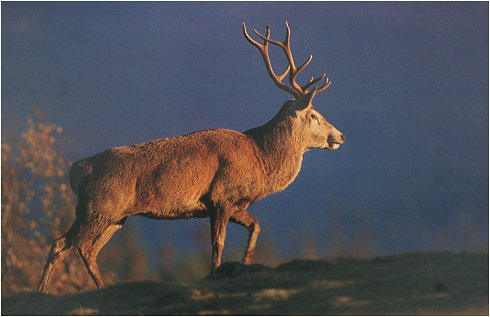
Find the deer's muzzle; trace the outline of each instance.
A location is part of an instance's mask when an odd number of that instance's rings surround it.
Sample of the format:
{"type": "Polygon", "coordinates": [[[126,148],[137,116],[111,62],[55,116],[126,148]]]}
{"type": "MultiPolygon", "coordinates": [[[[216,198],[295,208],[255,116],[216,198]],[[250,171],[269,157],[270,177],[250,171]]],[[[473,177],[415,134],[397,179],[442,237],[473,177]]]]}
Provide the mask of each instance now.
{"type": "Polygon", "coordinates": [[[341,144],[343,144],[345,140],[345,138],[343,134],[339,132],[339,134],[337,135],[329,135],[327,139],[327,144],[326,149],[331,150],[335,150],[339,148],[341,144]]]}

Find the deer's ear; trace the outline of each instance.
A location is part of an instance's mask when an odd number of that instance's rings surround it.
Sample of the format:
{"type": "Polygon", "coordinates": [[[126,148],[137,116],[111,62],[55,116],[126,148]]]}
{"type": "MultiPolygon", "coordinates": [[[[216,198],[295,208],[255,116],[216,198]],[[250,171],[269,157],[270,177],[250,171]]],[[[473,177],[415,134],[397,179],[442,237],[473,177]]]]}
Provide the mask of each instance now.
{"type": "Polygon", "coordinates": [[[301,111],[307,108],[311,103],[317,91],[317,90],[316,86],[314,89],[306,94],[301,96],[296,100],[295,105],[295,110],[297,111],[301,111]]]}

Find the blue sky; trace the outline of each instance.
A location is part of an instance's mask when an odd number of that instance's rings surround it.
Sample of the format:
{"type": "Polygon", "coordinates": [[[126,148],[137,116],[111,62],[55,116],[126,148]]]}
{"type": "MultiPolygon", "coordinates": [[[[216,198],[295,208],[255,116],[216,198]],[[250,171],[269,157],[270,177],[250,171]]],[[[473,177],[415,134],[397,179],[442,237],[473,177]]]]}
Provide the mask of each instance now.
{"type": "MultiPolygon", "coordinates": [[[[244,39],[241,28],[242,22],[262,32],[270,24],[273,38],[283,40],[286,20],[292,29],[292,49],[297,63],[302,63],[312,53],[313,61],[300,77],[300,82],[325,72],[333,84],[314,99],[315,107],[346,136],[347,141],[339,150],[332,152],[317,150],[306,152],[301,173],[289,188],[252,206],[250,210],[262,224],[262,239],[270,241],[283,253],[290,257],[299,256],[305,240],[313,241],[320,257],[334,253],[331,238],[334,231],[347,249],[364,236],[366,247],[376,254],[444,249],[455,250],[488,249],[488,2],[305,2],[228,2],[64,3],[2,2],[2,131],[19,132],[35,105],[52,121],[62,126],[70,142],[64,150],[72,161],[92,155],[112,146],[127,145],[159,138],[175,136],[207,128],[226,128],[243,131],[267,122],[290,96],[275,86],[268,76],[258,51],[244,39]]],[[[194,229],[205,224],[201,221],[158,222],[138,219],[133,223],[143,229],[150,249],[190,238],[194,229]]],[[[232,225],[229,249],[247,239],[245,230],[232,225]]],[[[273,64],[282,71],[286,59],[276,49],[272,54],[273,64]]]]}

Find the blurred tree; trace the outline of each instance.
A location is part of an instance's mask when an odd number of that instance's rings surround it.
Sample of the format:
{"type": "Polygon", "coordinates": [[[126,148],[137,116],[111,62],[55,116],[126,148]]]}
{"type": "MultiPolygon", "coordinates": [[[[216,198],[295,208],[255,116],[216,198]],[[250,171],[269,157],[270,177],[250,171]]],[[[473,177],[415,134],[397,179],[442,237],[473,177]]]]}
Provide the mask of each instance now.
{"type": "MultiPolygon", "coordinates": [[[[2,163],[1,175],[2,255],[2,295],[21,291],[34,289],[39,281],[52,241],[66,230],[74,220],[74,211],[75,199],[68,184],[67,171],[69,163],[55,143],[63,131],[61,127],[49,123],[39,110],[35,110],[37,120],[27,119],[27,130],[21,133],[20,138],[2,133],[1,155],[2,163]]],[[[57,271],[58,278],[53,280],[52,291],[56,293],[64,291],[76,291],[87,287],[88,274],[79,274],[85,272],[81,263],[69,259],[64,266],[60,266],[57,271]]]]}
{"type": "MultiPolygon", "coordinates": [[[[2,296],[21,291],[35,290],[42,274],[45,262],[53,240],[65,232],[74,221],[76,200],[68,183],[68,171],[71,164],[63,154],[58,143],[64,129],[48,122],[40,110],[35,109],[36,117],[27,119],[27,130],[21,133],[19,137],[3,133],[1,148],[1,194],[2,202],[1,206],[2,284],[2,296]]],[[[146,268],[147,256],[141,246],[141,242],[135,230],[124,233],[122,242],[124,246],[117,246],[124,251],[117,254],[121,268],[117,271],[109,267],[116,257],[101,259],[100,264],[102,270],[108,274],[110,280],[121,281],[141,279],[142,273],[146,268]]],[[[70,293],[95,287],[77,253],[74,252],[56,268],[50,287],[52,293],[70,293]]],[[[108,253],[115,253],[114,248],[108,245],[108,253]]]]}

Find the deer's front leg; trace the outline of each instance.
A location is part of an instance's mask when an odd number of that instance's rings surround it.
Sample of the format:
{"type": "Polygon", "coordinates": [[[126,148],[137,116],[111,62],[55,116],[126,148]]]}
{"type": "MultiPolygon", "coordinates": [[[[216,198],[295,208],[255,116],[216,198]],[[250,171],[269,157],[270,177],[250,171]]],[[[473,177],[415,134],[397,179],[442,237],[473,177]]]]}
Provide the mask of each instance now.
{"type": "Polygon", "coordinates": [[[220,266],[222,253],[224,247],[226,235],[226,230],[228,222],[230,217],[224,213],[219,210],[215,213],[210,215],[211,232],[212,254],[212,263],[211,274],[220,266]]]}
{"type": "Polygon", "coordinates": [[[249,238],[247,248],[242,261],[243,264],[250,264],[253,262],[253,258],[257,239],[260,232],[260,226],[258,220],[247,211],[245,210],[241,210],[231,215],[230,221],[241,225],[248,229],[249,233],[249,238]]]}

